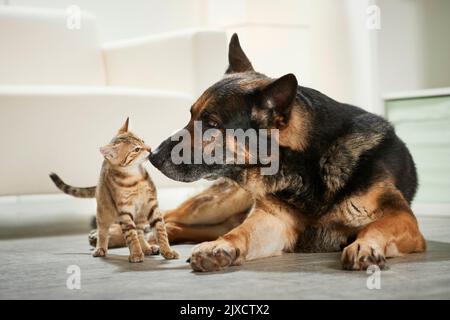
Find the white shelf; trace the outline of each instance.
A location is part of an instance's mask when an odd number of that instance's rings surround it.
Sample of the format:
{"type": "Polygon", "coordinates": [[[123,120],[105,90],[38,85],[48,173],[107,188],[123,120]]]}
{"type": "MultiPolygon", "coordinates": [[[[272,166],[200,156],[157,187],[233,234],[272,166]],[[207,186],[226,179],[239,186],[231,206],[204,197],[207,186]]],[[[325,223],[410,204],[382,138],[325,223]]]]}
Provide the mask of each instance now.
{"type": "Polygon", "coordinates": [[[397,92],[386,94],[382,97],[384,101],[391,100],[412,99],[417,98],[421,98],[439,96],[445,96],[450,95],[450,87],[445,87],[447,88],[437,88],[418,90],[409,91],[397,92]]]}

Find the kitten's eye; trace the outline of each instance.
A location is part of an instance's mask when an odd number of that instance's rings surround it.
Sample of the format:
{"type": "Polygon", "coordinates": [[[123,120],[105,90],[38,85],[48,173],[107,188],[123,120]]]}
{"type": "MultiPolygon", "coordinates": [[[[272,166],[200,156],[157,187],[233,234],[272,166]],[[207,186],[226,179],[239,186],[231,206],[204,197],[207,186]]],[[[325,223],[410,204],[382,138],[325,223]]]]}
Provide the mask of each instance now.
{"type": "Polygon", "coordinates": [[[142,149],[140,147],[136,147],[133,151],[136,152],[138,152],[142,149]]]}

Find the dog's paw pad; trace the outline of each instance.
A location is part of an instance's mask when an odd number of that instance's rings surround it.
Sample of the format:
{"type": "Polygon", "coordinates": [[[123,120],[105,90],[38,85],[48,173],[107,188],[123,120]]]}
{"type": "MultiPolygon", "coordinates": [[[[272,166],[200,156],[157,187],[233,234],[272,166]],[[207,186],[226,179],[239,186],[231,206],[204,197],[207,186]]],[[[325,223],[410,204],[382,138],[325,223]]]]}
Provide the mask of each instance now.
{"type": "Polygon", "coordinates": [[[193,248],[189,262],[193,270],[202,272],[213,271],[217,271],[221,269],[229,266],[233,264],[236,260],[239,255],[239,251],[233,247],[225,241],[217,240],[219,241],[207,242],[200,244],[193,248]]]}
{"type": "Polygon", "coordinates": [[[385,267],[386,261],[385,255],[379,247],[365,242],[357,240],[345,248],[342,253],[341,260],[343,268],[347,270],[366,270],[369,266],[374,265],[378,266],[381,270],[385,267]]]}

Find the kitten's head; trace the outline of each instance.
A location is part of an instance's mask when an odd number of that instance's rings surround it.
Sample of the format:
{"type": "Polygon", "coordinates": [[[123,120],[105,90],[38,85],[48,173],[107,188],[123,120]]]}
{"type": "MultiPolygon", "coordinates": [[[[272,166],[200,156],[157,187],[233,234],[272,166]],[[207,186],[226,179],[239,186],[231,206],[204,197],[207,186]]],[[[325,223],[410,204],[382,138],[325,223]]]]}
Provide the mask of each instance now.
{"type": "Polygon", "coordinates": [[[135,166],[141,164],[147,160],[151,150],[144,142],[144,141],[128,130],[129,119],[128,118],[119,130],[116,136],[112,139],[110,143],[100,148],[100,152],[111,165],[125,168],[135,166]]]}

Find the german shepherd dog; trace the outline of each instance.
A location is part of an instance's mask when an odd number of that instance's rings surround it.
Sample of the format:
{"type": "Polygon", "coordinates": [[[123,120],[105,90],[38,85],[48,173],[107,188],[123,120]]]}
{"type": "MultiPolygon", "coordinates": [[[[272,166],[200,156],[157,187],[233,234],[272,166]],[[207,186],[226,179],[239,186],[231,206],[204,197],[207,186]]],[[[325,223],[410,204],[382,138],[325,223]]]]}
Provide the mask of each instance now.
{"type": "MultiPolygon", "coordinates": [[[[205,91],[191,108],[191,119],[184,129],[190,132],[194,130],[194,121],[200,121],[204,130],[214,128],[223,131],[227,129],[278,129],[279,159],[279,170],[273,175],[262,175],[260,171],[262,164],[174,164],[170,153],[179,140],[169,136],[150,156],[151,163],[167,176],[175,180],[189,182],[204,178],[218,180],[214,185],[165,215],[170,242],[202,242],[193,248],[189,261],[193,271],[214,271],[249,260],[279,255],[283,252],[326,252],[343,250],[341,260],[344,270],[363,270],[372,264],[383,268],[387,258],[425,250],[426,245],[410,206],[417,188],[417,176],[414,162],[406,146],[396,135],[393,127],[384,119],[354,106],[340,103],[315,90],[298,85],[296,77],[291,73],[275,80],[255,71],[240,45],[238,36],[234,33],[229,44],[229,66],[223,78],[205,91]]],[[[233,143],[227,140],[224,147],[230,149],[233,143]]],[[[191,142],[192,154],[199,146],[191,142]]]]}

